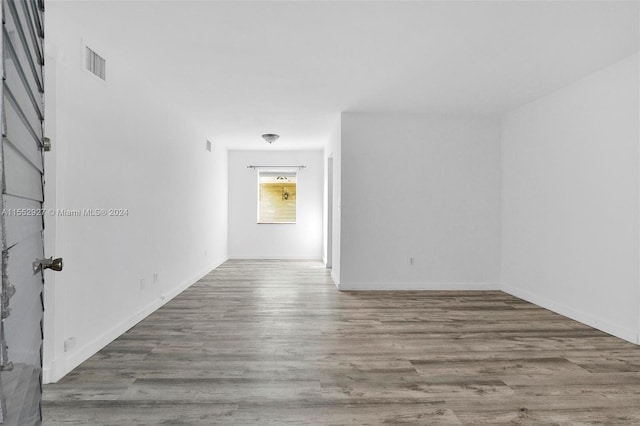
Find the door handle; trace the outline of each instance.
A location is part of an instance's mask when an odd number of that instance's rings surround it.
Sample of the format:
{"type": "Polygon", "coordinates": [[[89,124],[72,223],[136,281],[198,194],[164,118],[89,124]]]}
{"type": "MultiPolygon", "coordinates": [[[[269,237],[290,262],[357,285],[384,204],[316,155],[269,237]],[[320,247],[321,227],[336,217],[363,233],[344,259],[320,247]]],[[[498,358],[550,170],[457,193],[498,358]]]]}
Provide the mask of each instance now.
{"type": "Polygon", "coordinates": [[[45,269],[50,269],[54,271],[62,271],[63,267],[63,258],[58,258],[54,259],[52,257],[43,259],[38,259],[33,262],[33,269],[34,273],[38,272],[45,269]]]}

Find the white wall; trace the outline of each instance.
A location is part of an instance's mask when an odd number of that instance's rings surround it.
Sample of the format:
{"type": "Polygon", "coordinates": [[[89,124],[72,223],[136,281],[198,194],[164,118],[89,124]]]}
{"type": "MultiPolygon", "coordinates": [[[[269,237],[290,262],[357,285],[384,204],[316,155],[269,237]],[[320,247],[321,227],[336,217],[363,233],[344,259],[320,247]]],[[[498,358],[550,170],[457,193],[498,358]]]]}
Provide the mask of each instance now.
{"type": "Polygon", "coordinates": [[[324,176],[322,151],[250,151],[230,150],[228,163],[229,201],[229,214],[228,218],[229,234],[229,258],[268,259],[321,259],[323,250],[323,182],[324,176]],[[247,169],[247,165],[304,165],[308,167],[298,172],[297,179],[297,224],[257,224],[257,170],[247,169]]]}
{"type": "Polygon", "coordinates": [[[46,294],[45,381],[55,381],[227,258],[227,158],[225,150],[215,145],[212,153],[205,150],[206,135],[199,126],[180,113],[163,95],[130,70],[105,40],[92,39],[91,30],[69,22],[53,3],[47,8],[47,135],[52,139],[53,151],[47,155],[47,183],[52,175],[57,189],[48,186],[45,206],[69,209],[128,209],[128,215],[121,217],[49,217],[47,233],[49,255],[62,256],[65,263],[64,271],[47,277],[46,294]],[[83,37],[95,50],[107,59],[107,83],[103,82],[82,68],[83,37]],[[67,338],[75,338],[75,347],[64,353],[63,344],[67,338]]]}
{"type": "Polygon", "coordinates": [[[421,115],[344,113],[342,117],[341,272],[339,289],[470,289],[498,288],[500,227],[500,145],[499,120],[490,118],[452,117],[421,115]],[[409,257],[414,257],[414,264],[410,266],[409,257]]]}
{"type": "Polygon", "coordinates": [[[502,279],[505,291],[630,341],[637,341],[640,299],[639,286],[639,210],[638,206],[639,78],[638,54],[578,81],[569,86],[509,113],[504,120],[503,138],[502,279]]]}

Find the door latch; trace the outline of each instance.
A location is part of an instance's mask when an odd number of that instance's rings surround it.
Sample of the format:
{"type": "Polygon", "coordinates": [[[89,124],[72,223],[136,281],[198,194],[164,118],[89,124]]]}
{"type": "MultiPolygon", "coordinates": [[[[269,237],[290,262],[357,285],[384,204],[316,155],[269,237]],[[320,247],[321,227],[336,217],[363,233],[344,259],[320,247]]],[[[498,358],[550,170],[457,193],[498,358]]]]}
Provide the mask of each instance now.
{"type": "Polygon", "coordinates": [[[62,271],[63,267],[63,258],[58,258],[54,259],[50,257],[51,258],[39,259],[33,262],[33,269],[34,273],[38,272],[45,269],[50,269],[54,271],[62,271]]]}

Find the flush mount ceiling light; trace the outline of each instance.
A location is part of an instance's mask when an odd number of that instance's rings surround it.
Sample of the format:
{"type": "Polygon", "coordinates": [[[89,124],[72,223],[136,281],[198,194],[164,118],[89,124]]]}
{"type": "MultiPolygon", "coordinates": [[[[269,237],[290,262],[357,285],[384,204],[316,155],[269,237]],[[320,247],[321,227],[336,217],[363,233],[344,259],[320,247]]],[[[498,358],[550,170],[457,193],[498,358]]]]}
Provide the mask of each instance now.
{"type": "Polygon", "coordinates": [[[263,134],[262,137],[264,140],[270,144],[276,141],[280,136],[277,134],[263,134]]]}

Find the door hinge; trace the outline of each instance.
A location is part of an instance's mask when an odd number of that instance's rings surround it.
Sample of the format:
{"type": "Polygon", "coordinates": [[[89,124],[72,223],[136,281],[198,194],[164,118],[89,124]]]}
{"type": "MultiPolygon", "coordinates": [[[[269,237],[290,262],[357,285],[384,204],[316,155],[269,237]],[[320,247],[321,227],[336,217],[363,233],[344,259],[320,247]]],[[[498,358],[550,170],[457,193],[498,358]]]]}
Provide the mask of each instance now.
{"type": "Polygon", "coordinates": [[[38,272],[45,269],[50,269],[54,271],[62,271],[63,267],[63,258],[58,258],[54,259],[51,257],[47,259],[38,259],[32,263],[34,273],[38,272]]]}
{"type": "Polygon", "coordinates": [[[51,151],[51,143],[50,138],[44,137],[42,146],[44,151],[47,152],[51,151]]]}

